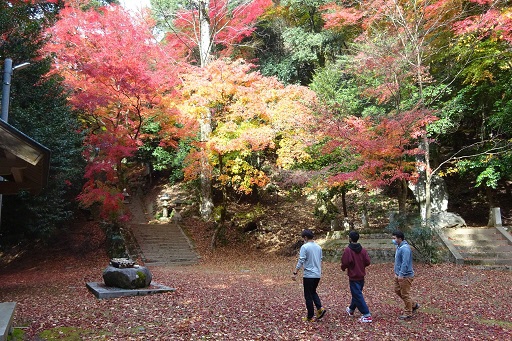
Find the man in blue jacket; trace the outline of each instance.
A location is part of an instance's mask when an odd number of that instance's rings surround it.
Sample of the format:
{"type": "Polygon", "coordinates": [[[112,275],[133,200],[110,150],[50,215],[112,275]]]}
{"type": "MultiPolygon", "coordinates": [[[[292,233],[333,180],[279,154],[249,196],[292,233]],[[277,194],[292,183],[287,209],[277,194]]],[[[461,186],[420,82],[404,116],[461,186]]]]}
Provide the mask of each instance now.
{"type": "Polygon", "coordinates": [[[364,285],[364,280],[366,273],[365,268],[370,265],[370,259],[366,250],[358,243],[359,237],[359,233],[355,231],[351,231],[349,234],[349,246],[345,249],[341,259],[341,270],[343,271],[347,270],[347,274],[349,278],[349,285],[352,297],[350,305],[346,309],[349,316],[354,316],[354,312],[356,308],[361,312],[362,316],[359,321],[363,323],[372,323],[372,316],[366,303],[362,292],[364,285]]]}
{"type": "Polygon", "coordinates": [[[321,301],[316,291],[318,285],[320,281],[321,275],[322,249],[319,245],[314,242],[314,235],[312,231],[306,228],[301,234],[304,242],[300,249],[298,261],[294,270],[292,279],[295,280],[298,272],[302,267],[304,269],[303,274],[303,279],[304,295],[307,311],[307,317],[303,319],[308,322],[309,322],[321,319],[325,314],[326,310],[322,306],[321,301]],[[316,305],[317,310],[316,317],[313,310],[316,305]]]}
{"type": "Polygon", "coordinates": [[[408,320],[412,318],[414,313],[419,307],[418,303],[413,303],[410,293],[414,277],[412,254],[411,248],[405,239],[404,233],[396,229],[392,234],[394,243],[396,247],[394,270],[395,275],[394,286],[395,293],[403,300],[405,306],[403,315],[399,316],[399,319],[404,320],[408,320]]]}

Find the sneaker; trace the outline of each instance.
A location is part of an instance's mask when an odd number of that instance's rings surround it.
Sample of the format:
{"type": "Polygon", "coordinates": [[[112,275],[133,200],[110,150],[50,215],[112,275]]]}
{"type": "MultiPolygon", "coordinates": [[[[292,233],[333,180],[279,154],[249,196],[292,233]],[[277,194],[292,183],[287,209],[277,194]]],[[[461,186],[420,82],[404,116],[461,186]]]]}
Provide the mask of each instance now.
{"type": "Polygon", "coordinates": [[[402,315],[397,318],[400,320],[409,320],[413,318],[413,316],[411,315],[402,315]]]}
{"type": "Polygon", "coordinates": [[[372,316],[366,316],[368,317],[362,316],[359,320],[359,322],[364,323],[372,323],[373,319],[372,321],[372,316]]]}
{"type": "Polygon", "coordinates": [[[412,309],[413,313],[417,311],[420,307],[421,306],[417,303],[416,302],[412,309]]]}
{"type": "Polygon", "coordinates": [[[316,319],[318,320],[322,318],[325,314],[326,313],[326,309],[322,307],[323,308],[321,308],[317,310],[316,319]]]}
{"type": "Polygon", "coordinates": [[[346,311],[349,316],[354,316],[354,311],[353,311],[348,307],[346,307],[346,311]]]}
{"type": "Polygon", "coordinates": [[[316,320],[316,318],[314,317],[311,318],[305,317],[302,319],[304,322],[315,322],[316,320]]]}

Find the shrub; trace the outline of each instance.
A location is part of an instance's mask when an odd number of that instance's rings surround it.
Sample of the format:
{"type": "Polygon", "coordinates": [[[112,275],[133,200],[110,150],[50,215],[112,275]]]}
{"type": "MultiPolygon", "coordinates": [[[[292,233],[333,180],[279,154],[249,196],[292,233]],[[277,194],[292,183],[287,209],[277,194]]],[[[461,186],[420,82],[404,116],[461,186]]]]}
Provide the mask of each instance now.
{"type": "Polygon", "coordinates": [[[440,258],[439,247],[439,241],[435,232],[435,231],[425,225],[422,221],[419,215],[399,215],[397,218],[390,222],[386,229],[391,233],[393,231],[398,229],[404,233],[409,244],[417,251],[416,255],[420,261],[430,264],[439,262],[440,258]]]}

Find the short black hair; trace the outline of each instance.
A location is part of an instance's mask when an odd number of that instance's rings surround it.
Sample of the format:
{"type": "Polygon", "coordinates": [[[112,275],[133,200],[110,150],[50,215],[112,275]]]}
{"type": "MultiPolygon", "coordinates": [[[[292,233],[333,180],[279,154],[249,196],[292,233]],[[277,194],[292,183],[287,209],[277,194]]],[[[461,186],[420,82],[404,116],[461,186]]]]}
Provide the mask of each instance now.
{"type": "Polygon", "coordinates": [[[402,240],[405,240],[405,237],[403,232],[399,230],[396,230],[392,232],[392,236],[394,236],[402,240]]]}
{"type": "Polygon", "coordinates": [[[352,242],[356,243],[358,241],[359,237],[360,237],[358,232],[356,231],[351,231],[349,234],[349,238],[352,242]]]}
{"type": "Polygon", "coordinates": [[[313,239],[314,237],[314,235],[312,231],[308,229],[306,229],[302,231],[301,236],[303,237],[307,237],[309,239],[313,239]]]}

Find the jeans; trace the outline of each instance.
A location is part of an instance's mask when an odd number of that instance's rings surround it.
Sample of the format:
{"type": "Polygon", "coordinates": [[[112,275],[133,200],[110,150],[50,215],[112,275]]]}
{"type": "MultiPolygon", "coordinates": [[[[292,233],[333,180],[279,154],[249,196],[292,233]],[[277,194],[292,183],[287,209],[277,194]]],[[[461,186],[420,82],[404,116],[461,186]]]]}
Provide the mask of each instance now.
{"type": "Polygon", "coordinates": [[[350,280],[349,282],[352,299],[349,308],[352,312],[357,308],[361,313],[364,317],[370,316],[370,312],[362,293],[364,285],[364,280],[354,281],[350,280]]]}
{"type": "Polygon", "coordinates": [[[314,315],[314,307],[316,306],[317,309],[320,309],[322,306],[321,301],[316,291],[318,285],[321,278],[303,278],[304,296],[306,304],[307,312],[307,317],[311,319],[314,315]]]}
{"type": "Polygon", "coordinates": [[[397,295],[403,300],[405,307],[404,311],[404,315],[408,316],[412,315],[413,301],[410,294],[412,284],[413,280],[413,277],[406,277],[399,279],[395,276],[394,290],[397,295]]]}

